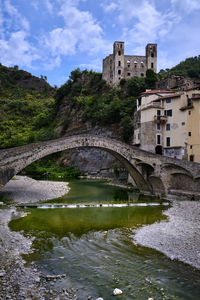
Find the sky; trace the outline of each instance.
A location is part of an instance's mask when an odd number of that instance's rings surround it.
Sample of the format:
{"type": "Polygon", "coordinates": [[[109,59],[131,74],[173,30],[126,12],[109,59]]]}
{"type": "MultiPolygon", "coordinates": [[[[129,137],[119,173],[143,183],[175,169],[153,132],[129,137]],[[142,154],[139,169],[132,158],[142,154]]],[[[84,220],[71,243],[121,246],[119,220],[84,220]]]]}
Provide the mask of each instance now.
{"type": "Polygon", "coordinates": [[[158,43],[158,70],[173,67],[185,58],[200,55],[200,0],[0,0],[0,63],[9,67],[16,65],[36,76],[47,76],[47,81],[53,86],[59,86],[67,81],[71,71],[77,68],[102,72],[102,59],[112,53],[113,41],[125,41],[125,55],[145,55],[145,47],[147,43],[158,43]]]}

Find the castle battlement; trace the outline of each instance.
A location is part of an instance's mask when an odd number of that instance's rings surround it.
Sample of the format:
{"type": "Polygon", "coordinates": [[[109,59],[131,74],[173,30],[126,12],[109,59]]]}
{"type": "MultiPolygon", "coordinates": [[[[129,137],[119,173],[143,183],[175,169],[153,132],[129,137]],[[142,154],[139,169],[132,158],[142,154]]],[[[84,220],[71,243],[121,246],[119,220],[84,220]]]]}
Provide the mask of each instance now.
{"type": "Polygon", "coordinates": [[[132,77],[145,77],[147,69],[153,69],[155,73],[157,70],[157,44],[147,44],[146,49],[145,47],[146,52],[146,56],[124,55],[124,42],[115,41],[113,45],[113,53],[103,59],[103,78],[110,86],[118,85],[122,78],[129,79],[132,77]]]}

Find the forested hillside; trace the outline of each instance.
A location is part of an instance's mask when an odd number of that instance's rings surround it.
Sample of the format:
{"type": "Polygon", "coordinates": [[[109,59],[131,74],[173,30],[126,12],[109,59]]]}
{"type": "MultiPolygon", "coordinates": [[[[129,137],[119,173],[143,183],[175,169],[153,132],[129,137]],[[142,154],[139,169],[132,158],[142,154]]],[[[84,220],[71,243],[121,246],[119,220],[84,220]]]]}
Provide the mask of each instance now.
{"type": "Polygon", "coordinates": [[[171,74],[180,75],[191,78],[192,79],[200,79],[200,55],[194,57],[188,58],[181,62],[179,64],[172,68],[170,69],[162,70],[161,69],[160,74],[162,74],[164,78],[165,76],[166,78],[167,74],[171,74]]]}
{"type": "Polygon", "coordinates": [[[47,140],[55,137],[53,129],[55,125],[54,121],[55,117],[55,101],[53,97],[54,91],[45,80],[33,76],[29,73],[19,69],[16,67],[10,68],[0,65],[0,149],[22,145],[37,141],[47,140]]]}

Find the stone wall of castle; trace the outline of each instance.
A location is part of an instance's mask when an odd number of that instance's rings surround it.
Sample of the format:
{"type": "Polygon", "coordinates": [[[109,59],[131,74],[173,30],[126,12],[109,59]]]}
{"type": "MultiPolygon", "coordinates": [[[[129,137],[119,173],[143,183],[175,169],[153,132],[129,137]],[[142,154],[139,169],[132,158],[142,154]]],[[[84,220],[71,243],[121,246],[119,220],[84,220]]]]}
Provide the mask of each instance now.
{"type": "Polygon", "coordinates": [[[113,45],[113,53],[103,59],[103,78],[109,85],[113,86],[118,85],[122,78],[129,79],[132,77],[145,77],[147,69],[153,69],[156,73],[157,67],[157,44],[147,44],[146,49],[145,47],[146,52],[146,56],[124,55],[124,42],[115,42],[113,45]]]}

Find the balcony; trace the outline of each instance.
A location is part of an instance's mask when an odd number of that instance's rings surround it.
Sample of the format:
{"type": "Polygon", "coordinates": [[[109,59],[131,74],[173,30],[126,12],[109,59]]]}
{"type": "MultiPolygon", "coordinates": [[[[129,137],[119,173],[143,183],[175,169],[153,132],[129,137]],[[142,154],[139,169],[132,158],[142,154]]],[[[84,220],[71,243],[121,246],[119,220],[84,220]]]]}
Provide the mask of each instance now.
{"type": "Polygon", "coordinates": [[[154,122],[158,124],[163,124],[167,122],[167,116],[163,115],[160,116],[156,115],[154,117],[154,122]]]}
{"type": "Polygon", "coordinates": [[[141,106],[141,110],[145,110],[149,108],[158,108],[162,109],[163,107],[162,103],[160,102],[153,101],[151,102],[146,104],[146,103],[141,106]]]}

